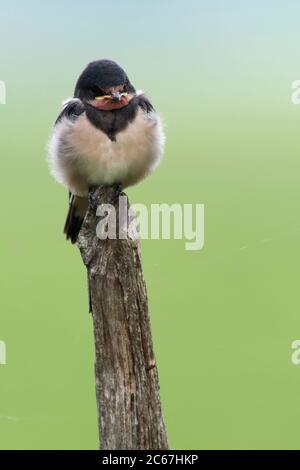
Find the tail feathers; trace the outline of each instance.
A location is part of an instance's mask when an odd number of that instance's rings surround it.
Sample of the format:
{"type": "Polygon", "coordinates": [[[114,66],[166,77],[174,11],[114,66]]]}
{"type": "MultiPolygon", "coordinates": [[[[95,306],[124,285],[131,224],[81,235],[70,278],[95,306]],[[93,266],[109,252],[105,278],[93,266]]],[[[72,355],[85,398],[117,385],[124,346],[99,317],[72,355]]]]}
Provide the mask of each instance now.
{"type": "Polygon", "coordinates": [[[80,231],[84,218],[84,216],[80,215],[76,209],[76,197],[72,194],[71,193],[70,198],[69,208],[64,228],[64,234],[66,235],[66,239],[71,241],[73,244],[76,243],[78,235],[80,231]]]}

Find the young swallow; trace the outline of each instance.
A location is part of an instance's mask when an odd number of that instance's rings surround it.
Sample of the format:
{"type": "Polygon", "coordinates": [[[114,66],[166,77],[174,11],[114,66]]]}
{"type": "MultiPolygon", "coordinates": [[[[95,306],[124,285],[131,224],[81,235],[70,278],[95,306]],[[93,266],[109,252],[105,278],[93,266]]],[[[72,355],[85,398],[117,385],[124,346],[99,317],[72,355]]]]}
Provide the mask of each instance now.
{"type": "Polygon", "coordinates": [[[65,101],[61,112],[56,121],[49,145],[49,161],[51,171],[56,180],[66,186],[69,191],[69,208],[64,229],[65,237],[75,244],[88,206],[88,196],[89,188],[102,185],[118,184],[123,188],[136,184],[143,179],[156,168],[162,158],[164,146],[164,134],[160,118],[143,92],[135,90],[124,70],[112,60],[99,60],[90,63],[80,75],[75,88],[74,97],[65,101]]]}

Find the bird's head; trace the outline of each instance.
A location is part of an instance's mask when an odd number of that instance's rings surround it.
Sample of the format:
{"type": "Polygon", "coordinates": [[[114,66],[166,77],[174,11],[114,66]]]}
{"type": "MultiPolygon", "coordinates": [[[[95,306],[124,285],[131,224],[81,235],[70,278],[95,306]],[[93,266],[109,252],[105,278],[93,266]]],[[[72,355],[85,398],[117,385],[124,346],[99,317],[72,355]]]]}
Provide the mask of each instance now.
{"type": "Polygon", "coordinates": [[[136,91],[130,82],[128,77],[124,70],[114,61],[104,59],[92,62],[83,70],[76,84],[74,96],[94,107],[103,110],[110,110],[119,109],[127,105],[134,96],[136,91]]]}

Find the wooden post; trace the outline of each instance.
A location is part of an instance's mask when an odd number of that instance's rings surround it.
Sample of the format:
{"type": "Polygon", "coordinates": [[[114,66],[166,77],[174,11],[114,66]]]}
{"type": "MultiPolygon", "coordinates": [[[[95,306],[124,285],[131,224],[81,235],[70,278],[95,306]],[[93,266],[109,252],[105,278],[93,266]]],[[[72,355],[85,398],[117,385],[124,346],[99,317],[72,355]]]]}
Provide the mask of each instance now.
{"type": "MultiPolygon", "coordinates": [[[[96,393],[98,409],[101,449],[120,450],[128,449],[133,450],[143,449],[150,450],[168,449],[168,442],[161,407],[158,376],[152,341],[146,288],[142,270],[139,241],[133,238],[100,240],[96,235],[96,227],[100,219],[96,215],[97,207],[107,203],[113,206],[118,214],[120,192],[117,186],[100,187],[90,192],[88,213],[85,218],[77,243],[84,263],[88,271],[90,299],[93,320],[96,356],[95,368],[96,384],[96,393]]],[[[117,214],[117,230],[119,226],[119,218],[117,214]]],[[[127,196],[121,193],[127,200],[127,196]]]]}

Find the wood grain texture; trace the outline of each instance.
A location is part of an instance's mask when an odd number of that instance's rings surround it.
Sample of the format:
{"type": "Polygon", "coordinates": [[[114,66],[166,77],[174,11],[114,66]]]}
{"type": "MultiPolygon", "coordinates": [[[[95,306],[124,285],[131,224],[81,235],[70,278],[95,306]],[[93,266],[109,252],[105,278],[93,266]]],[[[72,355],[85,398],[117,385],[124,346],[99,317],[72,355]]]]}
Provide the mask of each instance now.
{"type": "MultiPolygon", "coordinates": [[[[94,329],[96,357],[95,369],[96,383],[96,393],[98,409],[101,449],[147,449],[168,449],[168,442],[162,412],[160,397],[158,376],[151,334],[146,287],[142,270],[139,241],[133,238],[100,240],[96,235],[96,227],[99,222],[96,212],[100,204],[111,204],[118,211],[120,190],[115,186],[98,188],[90,192],[88,213],[85,218],[77,243],[84,263],[88,271],[90,298],[94,329]]],[[[117,229],[120,224],[117,217],[117,229]]]]}

